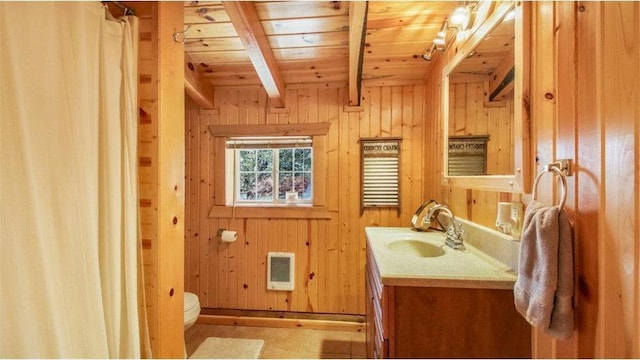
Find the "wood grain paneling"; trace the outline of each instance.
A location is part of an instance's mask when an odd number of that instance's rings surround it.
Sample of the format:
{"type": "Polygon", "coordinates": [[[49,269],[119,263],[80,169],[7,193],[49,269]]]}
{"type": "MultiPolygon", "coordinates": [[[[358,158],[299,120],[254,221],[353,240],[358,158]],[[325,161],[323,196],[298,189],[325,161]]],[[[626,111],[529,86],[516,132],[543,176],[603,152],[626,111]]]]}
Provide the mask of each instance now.
{"type": "MultiPolygon", "coordinates": [[[[565,341],[554,340],[540,331],[535,331],[532,339],[533,357],[540,358],[640,358],[640,165],[640,86],[640,2],[533,2],[531,18],[531,122],[532,154],[538,161],[531,168],[534,175],[547,163],[559,158],[575,159],[576,174],[568,179],[568,192],[566,208],[574,227],[576,328],[572,337],[565,341]]],[[[483,212],[495,214],[495,205],[490,200],[476,208],[479,197],[486,196],[493,200],[498,194],[447,188],[431,178],[430,174],[438,174],[441,164],[429,159],[425,161],[426,170],[425,191],[438,193],[450,202],[456,214],[491,227],[492,216],[481,217],[483,212]]],[[[448,53],[436,60],[439,64],[426,82],[426,103],[439,99],[439,75],[448,53]]],[[[545,176],[539,184],[538,193],[541,201],[550,204],[558,202],[559,192],[551,176],[545,176]]],[[[439,134],[439,110],[431,108],[426,114],[425,138],[439,134]]],[[[439,146],[426,143],[425,153],[438,150],[439,146]]]]}
{"type": "MultiPolygon", "coordinates": [[[[637,100],[640,94],[640,5],[636,2],[598,2],[562,3],[543,2],[533,5],[534,36],[532,46],[532,110],[534,150],[540,159],[535,170],[555,158],[574,158],[578,169],[575,177],[568,179],[569,191],[566,208],[574,223],[576,278],[576,333],[567,341],[554,340],[538,330],[533,337],[534,355],[538,357],[610,357],[627,358],[640,356],[640,276],[638,264],[640,259],[638,145],[638,126],[640,119],[637,100]]],[[[544,200],[551,203],[558,200],[551,179],[540,186],[539,194],[546,193],[544,200]]]]}
{"type": "Polygon", "coordinates": [[[362,88],[362,111],[345,111],[347,88],[317,86],[288,88],[286,92],[286,111],[270,112],[264,90],[216,88],[214,103],[218,107],[212,111],[199,110],[194,103],[188,102],[186,113],[187,179],[187,221],[185,235],[185,289],[198,294],[203,308],[216,308],[354,314],[364,314],[364,226],[409,226],[412,214],[422,201],[423,175],[421,151],[424,141],[422,137],[424,86],[407,86],[362,88]],[[274,124],[301,124],[330,123],[323,154],[327,166],[315,175],[323,177],[324,188],[315,190],[319,195],[324,192],[330,219],[238,218],[208,218],[208,211],[215,204],[224,204],[223,193],[218,192],[224,183],[223,175],[212,171],[217,158],[213,138],[207,131],[208,125],[274,124]],[[403,136],[402,209],[399,217],[395,209],[369,209],[360,217],[360,170],[359,137],[403,136]],[[296,252],[296,289],[292,292],[266,291],[266,254],[270,251],[296,252]],[[239,241],[222,244],[216,236],[217,228],[228,228],[239,232],[239,241]]]}
{"type": "Polygon", "coordinates": [[[481,82],[463,82],[450,84],[449,135],[490,135],[487,145],[487,174],[496,175],[514,174],[513,139],[513,101],[488,102],[487,91],[488,80],[481,82]]]}
{"type": "Polygon", "coordinates": [[[184,236],[184,128],[183,123],[184,111],[184,56],[181,45],[172,42],[171,29],[182,27],[182,3],[144,3],[129,3],[140,17],[139,76],[139,117],[138,138],[140,209],[141,234],[143,242],[145,292],[150,341],[153,356],[161,358],[177,358],[184,356],[183,319],[183,248],[181,240],[184,236]]]}

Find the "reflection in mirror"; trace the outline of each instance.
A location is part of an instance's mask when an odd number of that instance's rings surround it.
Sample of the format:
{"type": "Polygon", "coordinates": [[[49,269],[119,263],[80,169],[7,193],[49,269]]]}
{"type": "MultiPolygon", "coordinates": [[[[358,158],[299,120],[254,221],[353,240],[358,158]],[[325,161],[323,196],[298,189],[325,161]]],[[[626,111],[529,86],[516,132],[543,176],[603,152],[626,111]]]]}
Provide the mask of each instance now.
{"type": "Polygon", "coordinates": [[[522,38],[517,39],[517,34],[523,35],[516,25],[522,26],[522,9],[513,3],[506,2],[498,6],[446,66],[443,71],[443,104],[444,180],[449,186],[515,192],[523,192],[522,169],[525,155],[522,130],[522,55],[517,53],[518,46],[522,50],[522,38]]]}
{"type": "Polygon", "coordinates": [[[502,21],[455,67],[449,75],[449,159],[448,163],[449,175],[502,175],[513,174],[513,147],[514,53],[514,20],[512,16],[511,19],[502,21]],[[476,140],[480,137],[486,138],[486,143],[476,140]]]}

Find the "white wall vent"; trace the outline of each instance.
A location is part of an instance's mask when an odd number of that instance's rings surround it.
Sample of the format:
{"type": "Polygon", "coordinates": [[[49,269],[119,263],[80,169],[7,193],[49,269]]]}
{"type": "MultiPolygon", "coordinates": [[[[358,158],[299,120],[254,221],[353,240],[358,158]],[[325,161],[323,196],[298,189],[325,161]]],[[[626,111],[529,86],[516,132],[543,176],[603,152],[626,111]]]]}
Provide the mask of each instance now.
{"type": "Polygon", "coordinates": [[[295,253],[273,252],[269,252],[267,256],[267,289],[271,290],[294,291],[295,275],[295,253]]]}

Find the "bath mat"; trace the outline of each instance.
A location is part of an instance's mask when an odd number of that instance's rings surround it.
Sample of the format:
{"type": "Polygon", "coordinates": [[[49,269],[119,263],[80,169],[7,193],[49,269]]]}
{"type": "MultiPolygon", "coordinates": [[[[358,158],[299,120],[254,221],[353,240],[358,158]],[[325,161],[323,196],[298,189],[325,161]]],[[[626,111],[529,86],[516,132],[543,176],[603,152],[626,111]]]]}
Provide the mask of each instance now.
{"type": "Polygon", "coordinates": [[[258,359],[260,355],[264,344],[264,340],[258,339],[221,338],[213,337],[208,337],[203,343],[199,345],[195,352],[190,357],[190,359],[258,359]]]}

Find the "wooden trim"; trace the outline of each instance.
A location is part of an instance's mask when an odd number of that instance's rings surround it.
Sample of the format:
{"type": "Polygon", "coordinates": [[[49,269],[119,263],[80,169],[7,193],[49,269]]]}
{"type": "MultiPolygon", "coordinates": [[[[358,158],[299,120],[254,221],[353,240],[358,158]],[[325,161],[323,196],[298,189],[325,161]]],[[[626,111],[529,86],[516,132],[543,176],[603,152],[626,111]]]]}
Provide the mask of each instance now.
{"type": "Polygon", "coordinates": [[[269,106],[269,110],[268,110],[270,114],[286,114],[290,113],[290,108],[284,107],[276,108],[278,107],[269,106]]]}
{"type": "Polygon", "coordinates": [[[232,218],[273,219],[324,219],[331,220],[330,212],[326,206],[291,206],[287,205],[279,206],[236,206],[235,209],[231,206],[226,206],[214,205],[209,212],[209,218],[232,218]]]}
{"type": "Polygon", "coordinates": [[[211,110],[214,108],[213,98],[213,87],[210,82],[202,77],[200,73],[198,73],[193,62],[189,56],[185,52],[184,61],[184,85],[186,93],[200,106],[204,109],[211,110]]]}
{"type": "Polygon", "coordinates": [[[223,5],[230,19],[233,26],[238,34],[257,73],[272,103],[276,107],[284,107],[284,103],[285,85],[279,70],[277,64],[274,54],[264,30],[254,3],[246,1],[224,1],[223,5]]]}
{"type": "Polygon", "coordinates": [[[158,358],[176,358],[184,356],[183,305],[184,279],[184,243],[185,223],[184,219],[185,175],[185,133],[184,58],[182,45],[173,41],[172,36],[174,29],[182,29],[184,18],[182,3],[170,2],[159,2],[157,6],[158,11],[157,31],[158,35],[157,70],[158,93],[157,104],[157,148],[158,156],[156,193],[154,198],[157,202],[156,212],[158,227],[152,231],[157,231],[157,262],[154,266],[157,277],[146,280],[155,282],[157,302],[157,318],[151,321],[157,328],[156,348],[152,355],[158,358]]]}
{"type": "Polygon", "coordinates": [[[313,202],[314,206],[326,206],[327,201],[326,196],[327,191],[326,187],[327,181],[327,163],[326,159],[327,145],[327,136],[313,136],[313,174],[312,179],[313,193],[313,202]]]}
{"type": "Polygon", "coordinates": [[[364,44],[368,3],[365,1],[354,1],[349,3],[349,94],[348,105],[353,106],[360,105],[361,77],[362,72],[364,44]]]}
{"type": "Polygon", "coordinates": [[[292,328],[301,328],[323,330],[348,331],[364,331],[365,324],[361,322],[355,322],[307,319],[278,318],[243,316],[213,315],[200,315],[197,322],[201,324],[232,325],[263,327],[292,328]]]}
{"type": "Polygon", "coordinates": [[[330,123],[307,123],[305,124],[278,124],[256,125],[209,125],[209,131],[212,136],[298,136],[308,136],[327,135],[330,127],[330,123]]]}
{"type": "Polygon", "coordinates": [[[324,313],[306,312],[275,310],[270,310],[236,309],[203,307],[201,311],[200,315],[237,317],[266,318],[304,320],[322,320],[336,322],[364,323],[364,316],[362,315],[335,313],[324,313]]]}
{"type": "Polygon", "coordinates": [[[530,93],[531,81],[531,47],[531,3],[525,1],[517,8],[519,13],[516,17],[516,30],[515,56],[516,72],[521,74],[521,82],[515,82],[514,103],[514,110],[519,112],[516,117],[520,116],[520,121],[514,122],[514,161],[516,181],[519,183],[524,193],[530,193],[532,181],[533,163],[531,145],[530,93]]]}

